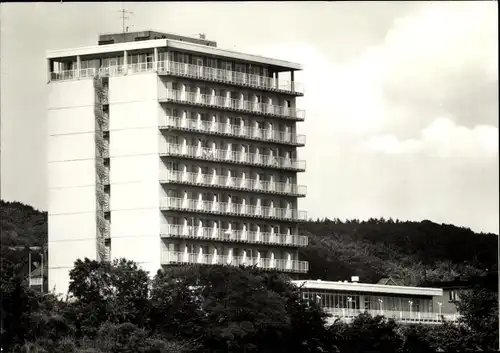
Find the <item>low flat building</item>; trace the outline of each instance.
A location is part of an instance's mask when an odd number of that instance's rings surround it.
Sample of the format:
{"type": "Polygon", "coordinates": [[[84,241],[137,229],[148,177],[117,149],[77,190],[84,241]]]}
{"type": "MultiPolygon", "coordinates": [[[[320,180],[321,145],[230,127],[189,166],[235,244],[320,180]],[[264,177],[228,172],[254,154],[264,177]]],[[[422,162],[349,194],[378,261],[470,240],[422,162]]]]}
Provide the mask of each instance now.
{"type": "Polygon", "coordinates": [[[381,315],[387,318],[392,318],[399,322],[436,324],[445,321],[456,321],[458,317],[457,313],[451,314],[440,312],[441,306],[437,303],[443,295],[443,288],[411,287],[392,285],[372,284],[341,281],[337,282],[316,280],[301,280],[292,282],[299,287],[304,299],[315,299],[330,315],[329,323],[333,323],[337,318],[346,321],[350,321],[362,313],[366,312],[374,316],[381,315]]]}

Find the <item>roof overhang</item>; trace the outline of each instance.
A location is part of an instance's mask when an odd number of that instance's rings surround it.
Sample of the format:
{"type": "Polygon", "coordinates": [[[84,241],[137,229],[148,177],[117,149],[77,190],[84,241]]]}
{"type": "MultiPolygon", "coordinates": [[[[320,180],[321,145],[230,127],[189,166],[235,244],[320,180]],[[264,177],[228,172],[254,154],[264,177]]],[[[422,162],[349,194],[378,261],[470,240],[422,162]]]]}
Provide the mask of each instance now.
{"type": "Polygon", "coordinates": [[[309,280],[299,280],[297,281],[292,281],[296,286],[309,289],[339,291],[354,292],[377,293],[391,295],[402,295],[425,296],[443,296],[443,290],[439,288],[413,287],[399,286],[374,284],[343,282],[309,280]]]}
{"type": "Polygon", "coordinates": [[[204,45],[165,39],[160,39],[156,40],[151,40],[135,42],[129,42],[105,45],[84,47],[71,49],[55,50],[49,50],[46,54],[46,59],[52,59],[68,57],[73,57],[86,55],[107,54],[117,52],[155,48],[172,48],[187,52],[200,53],[210,56],[222,57],[224,58],[268,65],[275,67],[283,71],[288,71],[303,70],[303,66],[300,64],[277,59],[269,58],[251,54],[247,54],[213,47],[204,45]]]}

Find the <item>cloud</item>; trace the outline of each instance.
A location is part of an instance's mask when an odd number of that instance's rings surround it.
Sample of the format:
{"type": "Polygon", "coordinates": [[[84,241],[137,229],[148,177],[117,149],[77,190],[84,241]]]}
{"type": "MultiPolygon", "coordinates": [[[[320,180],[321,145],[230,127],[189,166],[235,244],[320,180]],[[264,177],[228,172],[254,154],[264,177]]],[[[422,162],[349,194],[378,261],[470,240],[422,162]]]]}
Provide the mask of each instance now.
{"type": "Polygon", "coordinates": [[[419,139],[412,139],[400,140],[395,135],[387,134],[373,136],[361,146],[366,150],[393,154],[409,153],[407,154],[424,153],[432,157],[445,158],[453,157],[456,158],[483,158],[496,157],[498,153],[498,128],[492,126],[480,125],[470,128],[456,125],[453,121],[447,118],[439,118],[421,131],[421,135],[419,139]]]}
{"type": "Polygon", "coordinates": [[[297,103],[308,111],[306,123],[298,124],[300,132],[307,134],[307,147],[298,152],[307,162],[308,171],[298,180],[308,186],[308,197],[300,203],[312,217],[368,218],[380,216],[415,220],[430,219],[498,233],[498,67],[497,4],[493,2],[426,2],[405,16],[393,18],[384,39],[360,51],[345,49],[348,41],[343,40],[341,46],[335,47],[337,33],[332,33],[330,50],[356,52],[355,56],[337,62],[324,49],[303,44],[255,48],[258,52],[304,63],[305,70],[295,76],[305,84],[306,96],[297,103]]]}

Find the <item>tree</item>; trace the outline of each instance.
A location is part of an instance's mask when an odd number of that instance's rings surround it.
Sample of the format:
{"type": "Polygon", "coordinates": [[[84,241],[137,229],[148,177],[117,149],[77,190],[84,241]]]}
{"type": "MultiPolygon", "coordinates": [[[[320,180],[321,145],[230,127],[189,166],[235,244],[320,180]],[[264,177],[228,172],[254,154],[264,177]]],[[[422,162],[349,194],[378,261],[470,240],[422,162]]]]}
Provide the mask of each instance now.
{"type": "Polygon", "coordinates": [[[92,337],[96,335],[98,329],[104,322],[119,323],[124,323],[128,322],[143,327],[147,324],[147,319],[149,315],[148,299],[149,283],[148,274],[131,261],[119,259],[111,263],[92,261],[87,258],[83,261],[78,259],[70,273],[69,295],[72,302],[72,314],[77,326],[79,337],[86,336],[92,337]]]}
{"type": "Polygon", "coordinates": [[[363,313],[356,317],[350,325],[335,323],[331,328],[333,335],[338,342],[339,346],[341,352],[345,351],[362,352],[395,352],[399,351],[403,343],[403,338],[399,332],[397,323],[392,319],[386,319],[382,316],[377,316],[373,317],[369,314],[363,313]]]}
{"type": "Polygon", "coordinates": [[[431,351],[433,350],[429,341],[429,333],[432,328],[427,325],[420,325],[413,324],[409,325],[401,326],[400,331],[404,338],[404,342],[403,346],[401,350],[404,353],[414,353],[427,351],[431,351]]]}
{"type": "Polygon", "coordinates": [[[477,346],[484,350],[498,350],[498,330],[499,326],[498,311],[498,293],[496,293],[484,288],[475,288],[470,291],[464,291],[460,293],[460,300],[456,303],[458,311],[461,315],[459,321],[471,330],[476,342],[477,346]]]}

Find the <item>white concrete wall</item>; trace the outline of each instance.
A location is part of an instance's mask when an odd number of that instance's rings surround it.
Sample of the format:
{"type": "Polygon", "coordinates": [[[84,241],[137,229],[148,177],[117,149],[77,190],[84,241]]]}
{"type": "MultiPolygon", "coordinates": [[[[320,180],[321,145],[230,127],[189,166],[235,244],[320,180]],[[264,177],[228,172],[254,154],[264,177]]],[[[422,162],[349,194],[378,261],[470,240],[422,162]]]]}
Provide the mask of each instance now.
{"type": "Polygon", "coordinates": [[[110,122],[110,199],[111,221],[111,258],[124,258],[135,261],[153,276],[160,267],[160,224],[159,197],[160,187],[158,179],[159,173],[158,136],[158,117],[160,106],[157,99],[158,77],[153,73],[146,73],[110,78],[109,84],[110,122]]]}
{"type": "Polygon", "coordinates": [[[95,145],[94,132],[95,123],[94,110],[94,90],[92,80],[82,80],[50,83],[50,92],[48,102],[48,153],[47,157],[48,167],[48,188],[49,268],[49,289],[54,290],[58,294],[66,294],[69,283],[69,272],[73,267],[74,261],[85,258],[96,259],[96,253],[95,145]]]}

